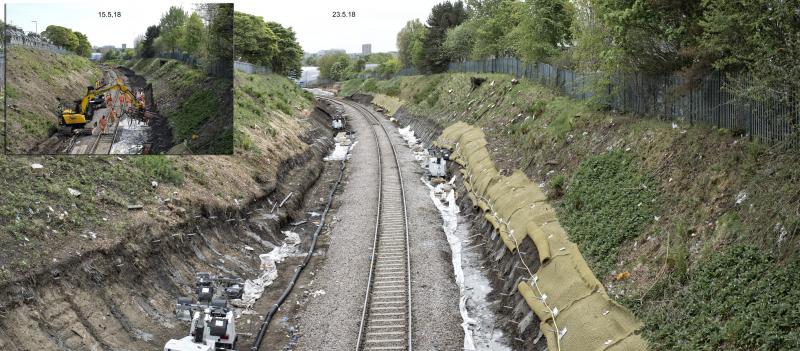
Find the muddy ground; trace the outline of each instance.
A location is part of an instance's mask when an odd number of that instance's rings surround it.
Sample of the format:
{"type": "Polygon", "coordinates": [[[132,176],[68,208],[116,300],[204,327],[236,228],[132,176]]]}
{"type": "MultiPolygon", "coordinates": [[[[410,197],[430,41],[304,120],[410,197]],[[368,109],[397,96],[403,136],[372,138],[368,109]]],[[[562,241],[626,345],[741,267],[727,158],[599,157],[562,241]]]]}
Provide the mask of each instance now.
{"type": "MultiPolygon", "coordinates": [[[[134,71],[125,67],[120,66],[115,68],[107,70],[104,74],[105,82],[113,82],[115,77],[120,77],[124,75],[127,79],[127,85],[133,91],[141,90],[145,91],[146,110],[155,113],[156,117],[150,122],[149,135],[147,140],[143,140],[149,153],[154,154],[166,153],[173,146],[171,127],[166,117],[163,117],[158,114],[158,107],[153,97],[153,93],[152,84],[148,83],[144,77],[136,74],[134,71]]],[[[63,154],[68,149],[73,137],[60,135],[57,132],[57,125],[50,129],[49,137],[37,145],[31,152],[33,154],[63,154]]],[[[88,142],[95,137],[87,136],[80,138],[88,142]]]]}
{"type": "Polygon", "coordinates": [[[119,66],[115,69],[127,77],[129,87],[133,90],[143,90],[145,94],[145,109],[157,115],[150,123],[151,129],[149,147],[150,153],[155,154],[165,153],[173,146],[172,129],[166,117],[162,116],[158,113],[158,107],[154,98],[152,84],[148,83],[144,77],[137,74],[132,70],[126,67],[119,66]]]}
{"type": "MultiPolygon", "coordinates": [[[[54,259],[51,266],[20,279],[0,283],[0,293],[7,297],[0,302],[3,317],[0,321],[0,350],[145,350],[160,349],[167,340],[187,335],[189,324],[175,320],[174,307],[177,296],[192,296],[195,272],[205,271],[214,274],[236,275],[246,279],[259,275],[259,254],[268,252],[284,238],[280,230],[292,229],[300,234],[306,246],[313,221],[305,207],[317,208],[318,191],[324,192],[324,182],[314,188],[323,169],[322,160],[332,145],[325,113],[315,112],[312,117],[314,127],[303,138],[311,146],[306,151],[288,159],[281,164],[274,190],[246,207],[219,207],[203,206],[197,215],[184,222],[166,227],[142,225],[130,231],[114,245],[77,253],[61,260],[54,259]],[[282,207],[274,206],[291,194],[282,207]],[[306,225],[289,225],[306,219],[306,225]]],[[[272,304],[274,291],[279,291],[294,269],[292,260],[279,264],[279,277],[263,296],[258,308],[272,304]]],[[[253,342],[249,336],[261,315],[244,315],[238,322],[241,338],[239,344],[242,349],[253,342]]],[[[183,212],[180,199],[168,199],[164,206],[183,212]]]]}

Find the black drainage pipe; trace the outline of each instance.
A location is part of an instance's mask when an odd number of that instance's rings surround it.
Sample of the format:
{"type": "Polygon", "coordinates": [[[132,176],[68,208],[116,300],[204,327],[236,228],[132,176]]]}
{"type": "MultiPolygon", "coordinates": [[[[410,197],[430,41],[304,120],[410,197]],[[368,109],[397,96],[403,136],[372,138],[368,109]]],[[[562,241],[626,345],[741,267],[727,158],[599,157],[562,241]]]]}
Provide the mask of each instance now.
{"type": "Polygon", "coordinates": [[[330,191],[325,208],[321,216],[320,223],[313,235],[311,246],[303,262],[296,268],[294,276],[282,294],[273,305],[262,321],[255,343],[251,348],[251,351],[258,351],[271,321],[274,316],[282,304],[288,297],[304,269],[311,259],[320,233],[324,225],[327,214],[329,211],[332,203],[333,197],[343,178],[346,167],[346,160],[352,148],[352,142],[340,165],[340,173],[336,182],[330,191]]]}

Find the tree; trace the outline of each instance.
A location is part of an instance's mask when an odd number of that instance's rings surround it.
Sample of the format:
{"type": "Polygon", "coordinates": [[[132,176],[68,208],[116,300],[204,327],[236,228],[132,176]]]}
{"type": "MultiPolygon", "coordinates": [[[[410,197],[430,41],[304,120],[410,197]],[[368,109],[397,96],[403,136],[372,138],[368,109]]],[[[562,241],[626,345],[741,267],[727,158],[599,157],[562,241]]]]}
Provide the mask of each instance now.
{"type": "Polygon", "coordinates": [[[183,31],[184,33],[181,48],[187,53],[195,57],[199,57],[204,46],[205,34],[205,28],[201,19],[197,13],[193,13],[185,22],[183,31]]]}
{"type": "Polygon", "coordinates": [[[75,36],[77,37],[78,41],[77,45],[75,49],[75,53],[83,57],[87,57],[91,55],[92,48],[90,43],[88,40],[87,36],[79,32],[74,32],[75,36]]]}
{"type": "Polygon", "coordinates": [[[519,38],[515,38],[516,29],[520,23],[523,12],[524,3],[512,0],[488,0],[481,3],[481,6],[473,10],[473,18],[469,21],[475,21],[475,44],[473,50],[473,55],[480,58],[510,56],[516,56],[518,53],[519,38]]]}
{"type": "Polygon", "coordinates": [[[304,59],[303,64],[306,66],[315,66],[317,65],[318,55],[316,54],[310,54],[309,56],[304,59]]]}
{"type": "Polygon", "coordinates": [[[451,60],[460,61],[468,59],[472,56],[472,53],[475,46],[477,33],[476,32],[476,22],[469,20],[453,28],[448,29],[445,40],[443,44],[444,50],[451,60]]]}
{"type": "Polygon", "coordinates": [[[187,18],[187,14],[181,7],[171,6],[168,11],[162,16],[159,24],[160,30],[160,35],[163,39],[164,43],[170,51],[174,53],[176,48],[178,48],[184,34],[184,24],[187,18]]]}
{"type": "Polygon", "coordinates": [[[367,61],[367,59],[363,57],[359,57],[359,58],[354,60],[350,60],[350,64],[348,66],[349,71],[353,73],[356,73],[364,71],[367,61]]]}
{"type": "Polygon", "coordinates": [[[403,67],[410,67],[415,64],[413,62],[413,49],[417,43],[421,43],[423,42],[427,32],[427,28],[418,20],[411,21],[408,21],[404,27],[400,31],[397,36],[397,44],[400,61],[403,67]]]}
{"type": "Polygon", "coordinates": [[[262,17],[239,12],[234,12],[234,48],[237,58],[253,64],[264,65],[270,65],[273,58],[278,52],[278,37],[269,27],[264,21],[262,17]]]}
{"type": "Polygon", "coordinates": [[[199,6],[198,8],[201,13],[209,18],[207,48],[208,55],[213,61],[223,63],[222,67],[231,67],[224,73],[231,76],[231,80],[233,72],[230,64],[233,60],[234,54],[234,12],[232,3],[208,3],[199,6]]]}
{"type": "Polygon", "coordinates": [[[142,51],[141,55],[145,58],[150,58],[155,57],[156,53],[154,45],[155,40],[159,37],[160,31],[159,26],[153,25],[147,28],[144,39],[142,42],[142,51]]]}
{"type": "Polygon", "coordinates": [[[144,39],[144,35],[140,34],[138,34],[134,39],[133,44],[133,48],[135,52],[135,55],[141,57],[142,53],[142,46],[144,39]]]}
{"type": "Polygon", "coordinates": [[[523,7],[524,15],[515,32],[514,37],[518,38],[518,52],[522,58],[531,62],[547,62],[551,58],[559,54],[560,50],[572,43],[572,21],[574,14],[574,10],[569,0],[526,0],[523,7]]]}
{"type": "Polygon", "coordinates": [[[381,63],[380,63],[377,70],[380,75],[385,76],[390,76],[398,72],[401,68],[401,61],[397,58],[393,57],[381,63]]]}
{"type": "Polygon", "coordinates": [[[108,50],[103,56],[103,59],[106,60],[112,60],[120,58],[120,52],[114,49],[110,49],[112,50],[108,50]]]}
{"type": "Polygon", "coordinates": [[[443,45],[447,30],[461,24],[467,17],[462,1],[458,1],[454,3],[448,1],[435,5],[432,9],[427,21],[428,30],[423,45],[424,58],[422,67],[422,71],[428,73],[440,73],[446,71],[450,60],[443,48],[443,45]]]}
{"type": "Polygon", "coordinates": [[[339,52],[324,55],[317,60],[321,78],[330,79],[336,81],[342,80],[346,73],[350,60],[347,54],[339,52]]]}
{"type": "Polygon", "coordinates": [[[611,64],[615,64],[618,70],[632,70],[655,74],[669,73],[688,67],[705,65],[704,54],[700,52],[699,39],[702,32],[700,24],[703,11],[702,1],[662,0],[597,0],[591,2],[592,10],[597,12],[597,16],[609,32],[609,44],[601,55],[611,64]]]}
{"type": "Polygon", "coordinates": [[[373,53],[371,54],[370,54],[365,57],[366,63],[379,64],[380,64],[391,59],[395,57],[392,53],[373,53]]]}
{"type": "Polygon", "coordinates": [[[760,0],[742,1],[720,0],[713,1],[705,0],[702,3],[705,9],[701,24],[703,31],[701,44],[716,69],[740,77],[742,87],[734,89],[745,95],[763,97],[777,97],[796,104],[800,87],[800,66],[797,61],[800,56],[800,6],[797,1],[780,1],[760,0]]]}
{"type": "Polygon", "coordinates": [[[296,38],[295,33],[291,28],[287,28],[275,22],[267,22],[267,25],[278,38],[278,53],[274,55],[270,64],[273,70],[292,78],[298,79],[302,73],[302,67],[301,62],[303,55],[303,50],[296,38]]]}
{"type": "Polygon", "coordinates": [[[79,39],[71,29],[59,26],[53,25],[49,25],[43,33],[43,36],[55,45],[60,46],[68,50],[75,52],[79,45],[79,39]]]}

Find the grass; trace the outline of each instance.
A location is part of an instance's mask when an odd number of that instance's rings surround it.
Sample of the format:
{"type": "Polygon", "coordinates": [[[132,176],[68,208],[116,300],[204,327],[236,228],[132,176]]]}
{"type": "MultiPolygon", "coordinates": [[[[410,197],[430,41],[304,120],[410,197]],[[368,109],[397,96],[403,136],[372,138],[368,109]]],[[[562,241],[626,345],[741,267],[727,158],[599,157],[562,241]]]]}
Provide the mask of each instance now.
{"type": "Polygon", "coordinates": [[[57,54],[46,51],[20,47],[16,47],[8,50],[9,56],[9,61],[13,66],[20,65],[25,65],[25,68],[35,73],[50,83],[56,83],[58,78],[77,71],[82,71],[95,70],[96,68],[92,62],[87,58],[72,54],[57,54]]]}
{"type": "Polygon", "coordinates": [[[69,101],[82,97],[86,86],[94,83],[101,72],[95,65],[86,58],[70,54],[56,54],[46,51],[22,47],[12,47],[7,50],[8,77],[7,88],[8,104],[15,107],[8,110],[8,149],[14,153],[26,153],[50,134],[51,128],[57,123],[56,108],[59,98],[69,101]],[[43,91],[41,87],[48,87],[43,91]]]}
{"type": "Polygon", "coordinates": [[[143,175],[148,179],[150,179],[165,183],[169,183],[177,185],[181,185],[183,182],[183,174],[175,166],[174,162],[168,157],[161,155],[145,155],[147,156],[132,157],[132,164],[140,169],[143,175]]]}
{"type": "MultiPolygon", "coordinates": [[[[64,234],[76,231],[85,226],[95,223],[107,212],[126,200],[145,199],[151,193],[148,172],[156,169],[125,162],[97,162],[96,158],[63,156],[46,158],[14,157],[0,157],[0,170],[4,176],[0,186],[0,193],[4,194],[4,201],[0,202],[0,231],[22,238],[26,236],[30,239],[54,232],[64,234]],[[80,196],[74,197],[69,193],[68,187],[82,192],[80,196]],[[39,171],[31,168],[31,163],[40,163],[45,167],[39,171]],[[65,212],[68,214],[60,218],[60,214],[65,212]]],[[[140,158],[130,158],[136,162],[140,158]]]]}
{"type": "Polygon", "coordinates": [[[313,96],[288,80],[278,75],[272,74],[265,75],[236,72],[235,78],[234,109],[234,118],[237,130],[233,135],[234,143],[237,150],[257,154],[261,152],[256,146],[255,141],[245,133],[245,129],[249,129],[254,133],[260,134],[267,138],[272,138],[276,136],[279,128],[283,128],[286,121],[300,111],[313,107],[313,96]]]}

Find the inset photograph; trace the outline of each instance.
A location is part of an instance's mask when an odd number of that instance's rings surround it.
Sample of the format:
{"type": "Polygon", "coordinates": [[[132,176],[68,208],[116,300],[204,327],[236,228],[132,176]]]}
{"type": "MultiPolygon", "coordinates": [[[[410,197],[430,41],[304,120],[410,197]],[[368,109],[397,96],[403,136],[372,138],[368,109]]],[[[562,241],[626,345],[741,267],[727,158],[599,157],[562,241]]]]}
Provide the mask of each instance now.
{"type": "Polygon", "coordinates": [[[32,4],[6,4],[5,15],[5,126],[4,153],[9,154],[172,154],[178,155],[233,154],[233,4],[203,3],[167,3],[155,5],[116,4],[110,7],[93,4],[32,4]]]}

